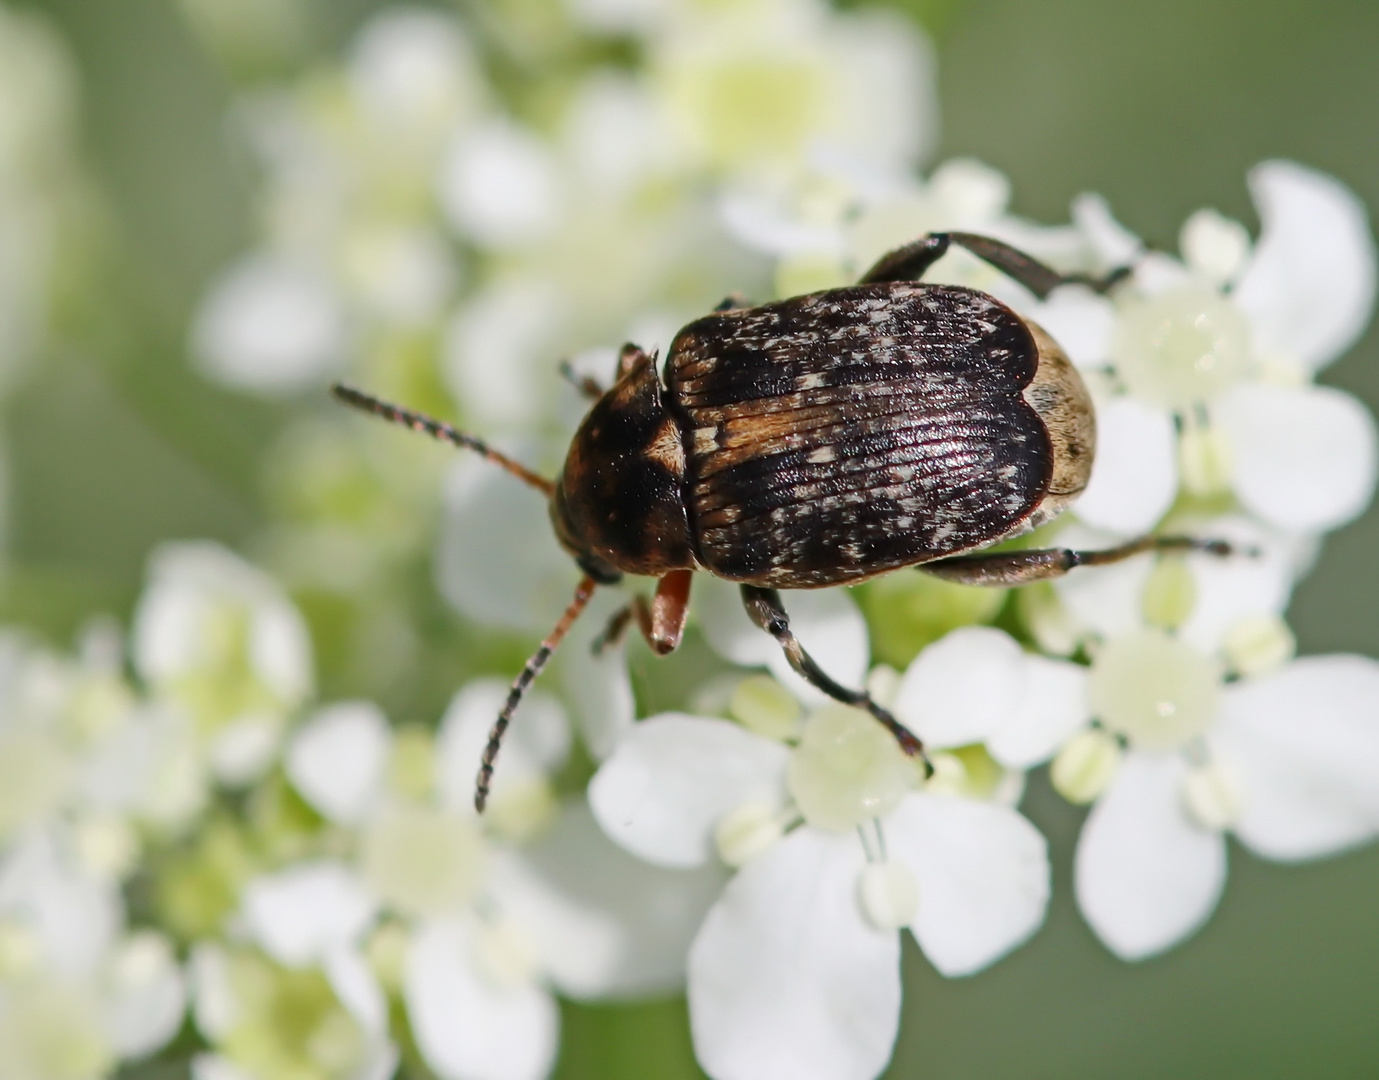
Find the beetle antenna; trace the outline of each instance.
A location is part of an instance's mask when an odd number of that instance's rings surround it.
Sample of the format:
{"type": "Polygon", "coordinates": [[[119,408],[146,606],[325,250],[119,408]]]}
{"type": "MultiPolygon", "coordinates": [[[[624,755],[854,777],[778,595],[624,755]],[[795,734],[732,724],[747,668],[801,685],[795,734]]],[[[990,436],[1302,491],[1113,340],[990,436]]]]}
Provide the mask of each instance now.
{"type": "Polygon", "coordinates": [[[530,686],[543,669],[560,642],[588,604],[596,587],[593,577],[585,576],[579,581],[572,601],[551,632],[528,661],[514,682],[503,707],[490,733],[477,776],[474,803],[477,812],[483,813],[489,794],[495,764],[505,732],[517,707],[530,686]]]}
{"type": "Polygon", "coordinates": [[[554,496],[556,487],[555,483],[538,475],[521,464],[492,448],[480,439],[460,431],[448,424],[425,415],[384,401],[347,384],[337,383],[332,386],[332,392],[337,399],[353,407],[459,447],[474,450],[529,485],[540,490],[548,497],[554,496]]]}

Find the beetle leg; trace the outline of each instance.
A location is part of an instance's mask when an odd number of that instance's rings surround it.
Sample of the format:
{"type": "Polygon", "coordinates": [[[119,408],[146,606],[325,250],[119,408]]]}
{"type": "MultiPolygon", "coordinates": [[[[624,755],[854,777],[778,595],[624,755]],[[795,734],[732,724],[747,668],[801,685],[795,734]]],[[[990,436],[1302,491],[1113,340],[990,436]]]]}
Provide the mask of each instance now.
{"type": "Polygon", "coordinates": [[[725,297],[713,310],[716,313],[745,309],[751,306],[743,295],[739,293],[732,293],[725,297]]]}
{"type": "Polygon", "coordinates": [[[669,573],[659,581],[654,597],[650,603],[640,594],[613,614],[604,630],[595,639],[591,647],[595,655],[618,643],[634,618],[641,633],[650,648],[659,655],[665,655],[677,648],[682,638],[687,616],[692,570],[680,570],[669,573]]]}
{"type": "Polygon", "coordinates": [[[591,653],[597,657],[607,649],[615,646],[620,643],[633,619],[638,614],[636,600],[622,606],[615,611],[604,628],[591,642],[591,653]]]}
{"type": "Polygon", "coordinates": [[[894,735],[904,752],[910,756],[918,756],[923,760],[927,777],[933,771],[921,741],[886,709],[875,702],[865,690],[850,690],[837,683],[825,673],[803,648],[790,630],[788,617],[777,590],[742,584],[741,591],[744,605],[749,616],[756,625],[770,634],[780,644],[791,667],[815,688],[844,704],[866,709],[894,735]]]}
{"type": "Polygon", "coordinates": [[[619,351],[618,360],[615,376],[615,380],[620,380],[637,366],[646,356],[645,351],[633,343],[625,343],[619,351]]]}
{"type": "Polygon", "coordinates": [[[587,398],[595,400],[602,397],[605,391],[602,385],[593,377],[579,375],[568,360],[562,360],[559,365],[559,372],[572,386],[587,398]]]}
{"type": "Polygon", "coordinates": [[[1016,248],[999,240],[971,233],[955,232],[931,234],[886,254],[861,277],[859,284],[918,279],[955,243],[998,269],[1027,288],[1042,301],[1059,285],[1078,283],[1088,285],[1098,292],[1105,292],[1132,272],[1129,267],[1121,267],[1101,277],[1082,274],[1062,274],[1016,248]]]}
{"type": "Polygon", "coordinates": [[[1253,549],[1241,550],[1227,542],[1180,536],[1145,536],[1114,548],[1085,551],[1066,549],[1035,549],[957,556],[920,564],[916,569],[961,584],[989,586],[1016,586],[1061,577],[1075,567],[1112,564],[1148,551],[1163,552],[1201,551],[1222,557],[1238,553],[1257,554],[1253,549]]]}

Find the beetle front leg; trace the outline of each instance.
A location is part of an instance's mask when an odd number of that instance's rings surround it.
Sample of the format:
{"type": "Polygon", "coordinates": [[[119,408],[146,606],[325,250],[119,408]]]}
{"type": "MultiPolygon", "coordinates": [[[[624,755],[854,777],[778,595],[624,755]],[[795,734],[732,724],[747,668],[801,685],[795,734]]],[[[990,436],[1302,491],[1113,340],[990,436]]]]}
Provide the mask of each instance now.
{"type": "Polygon", "coordinates": [[[1223,557],[1238,553],[1229,542],[1178,536],[1146,536],[1114,548],[1085,551],[1066,549],[1035,549],[957,556],[918,565],[918,570],[956,583],[983,586],[1017,586],[1061,577],[1076,567],[1112,564],[1145,552],[1178,552],[1199,551],[1223,557]]]}
{"type": "Polygon", "coordinates": [[[618,642],[634,619],[649,647],[659,655],[665,655],[675,650],[682,639],[688,611],[688,604],[692,575],[690,570],[673,571],[660,579],[654,596],[650,603],[640,594],[613,614],[605,628],[594,640],[592,650],[596,655],[618,642]]]}
{"type": "Polygon", "coordinates": [[[569,360],[562,360],[559,365],[559,371],[562,377],[586,398],[596,400],[602,397],[605,392],[604,388],[597,380],[590,376],[582,376],[575,371],[569,360]]]}
{"type": "Polygon", "coordinates": [[[932,767],[925,753],[921,740],[884,708],[874,701],[865,690],[848,690],[829,677],[807,653],[790,630],[788,617],[777,590],[743,584],[741,591],[744,605],[749,616],[756,625],[770,634],[780,644],[792,669],[818,690],[840,702],[867,710],[893,734],[904,752],[910,756],[918,756],[923,760],[927,776],[932,774],[932,767]]]}
{"type": "Polygon", "coordinates": [[[1083,274],[1062,274],[1029,255],[999,240],[971,233],[955,232],[931,234],[886,254],[862,276],[858,284],[919,279],[954,243],[975,255],[1026,287],[1040,299],[1045,299],[1056,287],[1066,284],[1086,284],[1098,292],[1105,292],[1132,272],[1129,267],[1122,267],[1100,277],[1083,274]]]}

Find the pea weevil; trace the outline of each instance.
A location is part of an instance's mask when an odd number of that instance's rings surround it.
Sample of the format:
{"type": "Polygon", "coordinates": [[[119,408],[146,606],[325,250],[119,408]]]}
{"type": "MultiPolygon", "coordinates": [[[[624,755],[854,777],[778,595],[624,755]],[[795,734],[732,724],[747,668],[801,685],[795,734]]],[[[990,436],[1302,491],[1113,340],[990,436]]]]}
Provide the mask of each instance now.
{"type": "Polygon", "coordinates": [[[519,701],[599,585],[617,584],[626,573],[659,579],[651,601],[639,595],[616,615],[603,637],[616,637],[633,619],[656,654],[670,653],[681,640],[695,570],[738,582],[749,618],[779,642],[791,666],[824,694],[872,713],[912,756],[924,754],[920,740],[863,690],[851,690],[830,679],[794,637],[778,591],[853,583],[909,565],[955,582],[1013,586],[1061,576],[1076,566],[1110,563],[1150,549],[1228,551],[1222,542],[1152,536],[1106,550],[982,551],[1047,522],[1070,505],[1088,484],[1097,440],[1092,402],[1077,371],[1048,333],[991,296],[969,288],[918,283],[924,272],[956,243],[1043,297],[1073,280],[1108,290],[1125,271],[1098,280],[1061,274],[1001,241],[968,233],[933,233],[884,256],[854,285],[752,307],[730,300],[677,333],[660,373],[654,356],[629,343],[620,352],[615,383],[605,392],[589,379],[580,384],[596,400],[573,438],[559,481],[543,479],[465,432],[340,384],[333,391],[344,402],[486,456],[547,496],[556,537],[584,573],[571,604],[518,676],[492,730],[476,782],[475,808],[483,811],[502,738],[519,701]]]}

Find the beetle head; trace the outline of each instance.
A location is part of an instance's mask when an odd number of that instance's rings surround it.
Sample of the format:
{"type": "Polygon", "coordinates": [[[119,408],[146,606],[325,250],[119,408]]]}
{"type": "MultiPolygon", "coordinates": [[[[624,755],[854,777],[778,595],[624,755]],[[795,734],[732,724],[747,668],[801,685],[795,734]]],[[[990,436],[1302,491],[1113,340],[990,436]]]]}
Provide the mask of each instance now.
{"type": "Polygon", "coordinates": [[[615,385],[596,402],[575,435],[549,508],[557,538],[589,575],[602,582],[626,573],[660,576],[672,570],[694,567],[684,496],[685,464],[680,425],[664,407],[653,357],[639,353],[615,385]]]}

